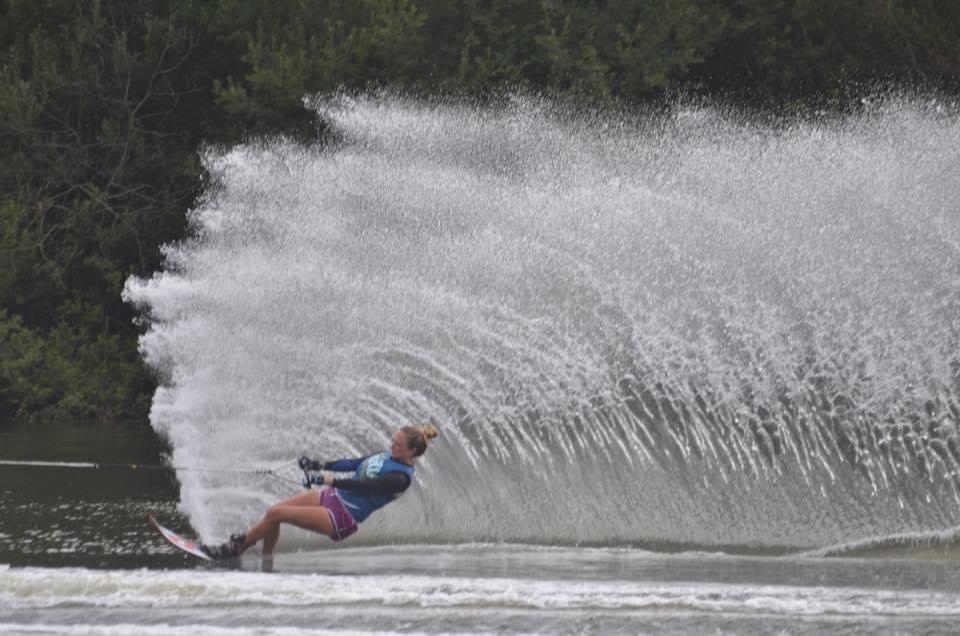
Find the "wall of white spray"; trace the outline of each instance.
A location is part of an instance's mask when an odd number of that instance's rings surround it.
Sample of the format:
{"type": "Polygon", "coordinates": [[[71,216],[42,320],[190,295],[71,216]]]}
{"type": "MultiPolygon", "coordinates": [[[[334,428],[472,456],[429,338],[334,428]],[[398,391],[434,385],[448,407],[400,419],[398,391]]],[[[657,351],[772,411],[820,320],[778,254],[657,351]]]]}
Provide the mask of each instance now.
{"type": "MultiPolygon", "coordinates": [[[[381,449],[394,427],[437,419],[444,433],[421,464],[413,491],[368,522],[351,542],[495,540],[572,543],[816,546],[885,533],[932,530],[960,524],[957,469],[960,458],[960,123],[954,111],[929,102],[891,99],[865,114],[768,126],[734,114],[679,107],[651,117],[572,112],[538,99],[518,97],[494,108],[381,97],[333,96],[312,103],[338,134],[336,145],[308,148],[280,139],[206,153],[211,186],[191,214],[192,238],[167,248],[165,269],[148,280],[128,280],[124,298],[142,308],[149,329],[140,342],[143,355],[165,380],[154,399],[151,424],[171,441],[176,464],[264,464],[308,453],[329,459],[381,449]]],[[[268,504],[291,493],[288,485],[193,472],[181,475],[183,508],[203,536],[218,538],[253,521],[268,504]]]]}

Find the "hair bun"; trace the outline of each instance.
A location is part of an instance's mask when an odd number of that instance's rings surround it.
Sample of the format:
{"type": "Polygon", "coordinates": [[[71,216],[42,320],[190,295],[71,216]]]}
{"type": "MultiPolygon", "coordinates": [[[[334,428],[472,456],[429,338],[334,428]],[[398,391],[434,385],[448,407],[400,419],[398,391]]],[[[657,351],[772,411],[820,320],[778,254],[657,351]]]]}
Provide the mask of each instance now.
{"type": "Polygon", "coordinates": [[[435,426],[431,425],[427,425],[420,428],[420,430],[426,442],[430,442],[432,439],[436,438],[439,434],[439,430],[435,426]]]}

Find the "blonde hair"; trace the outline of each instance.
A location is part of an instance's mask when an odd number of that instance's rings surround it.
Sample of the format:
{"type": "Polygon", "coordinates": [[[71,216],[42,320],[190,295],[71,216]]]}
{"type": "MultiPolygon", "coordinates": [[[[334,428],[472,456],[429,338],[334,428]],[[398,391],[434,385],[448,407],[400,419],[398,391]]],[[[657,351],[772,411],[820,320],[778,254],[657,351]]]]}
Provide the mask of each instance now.
{"type": "Polygon", "coordinates": [[[430,441],[439,435],[439,431],[434,425],[428,425],[421,427],[416,427],[408,426],[401,429],[407,441],[407,447],[415,451],[415,456],[420,456],[424,454],[430,441]]]}

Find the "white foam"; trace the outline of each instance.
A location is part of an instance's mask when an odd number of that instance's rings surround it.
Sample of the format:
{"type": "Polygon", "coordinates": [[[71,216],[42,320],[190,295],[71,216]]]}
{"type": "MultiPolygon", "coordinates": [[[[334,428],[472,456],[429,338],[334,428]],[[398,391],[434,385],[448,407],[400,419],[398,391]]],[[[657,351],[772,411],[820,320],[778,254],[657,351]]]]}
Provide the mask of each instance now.
{"type": "Polygon", "coordinates": [[[17,568],[0,570],[0,605],[4,612],[31,610],[39,613],[60,608],[100,610],[116,608],[127,610],[210,608],[243,614],[269,608],[309,608],[322,613],[323,607],[370,606],[447,609],[496,608],[503,610],[549,610],[672,611],[797,616],[888,616],[895,617],[960,616],[960,594],[953,592],[772,585],[696,583],[669,583],[619,580],[597,581],[539,580],[504,577],[485,578],[409,575],[346,575],[333,577],[316,574],[284,574],[280,576],[260,573],[207,571],[111,571],[76,569],[17,568]]]}

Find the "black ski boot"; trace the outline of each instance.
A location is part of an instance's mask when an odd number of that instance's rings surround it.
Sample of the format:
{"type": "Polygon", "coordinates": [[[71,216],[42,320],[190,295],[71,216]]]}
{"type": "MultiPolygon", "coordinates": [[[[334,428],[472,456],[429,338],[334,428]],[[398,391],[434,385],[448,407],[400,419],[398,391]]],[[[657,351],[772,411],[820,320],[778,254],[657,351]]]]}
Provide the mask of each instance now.
{"type": "Polygon", "coordinates": [[[204,552],[214,560],[223,560],[237,558],[242,554],[244,545],[246,538],[244,534],[232,534],[228,542],[215,546],[211,546],[203,545],[202,548],[204,552]]]}

